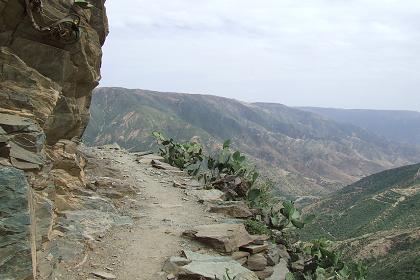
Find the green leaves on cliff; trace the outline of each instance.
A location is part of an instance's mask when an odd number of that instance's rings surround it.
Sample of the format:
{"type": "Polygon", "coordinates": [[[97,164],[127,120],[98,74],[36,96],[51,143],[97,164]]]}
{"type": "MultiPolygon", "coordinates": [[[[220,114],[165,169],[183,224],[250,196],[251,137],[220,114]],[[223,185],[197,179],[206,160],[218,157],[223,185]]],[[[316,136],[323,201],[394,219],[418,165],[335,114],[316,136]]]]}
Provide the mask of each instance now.
{"type": "Polygon", "coordinates": [[[74,4],[86,9],[89,8],[95,7],[88,1],[86,0],[75,0],[74,3],[74,4]]]}
{"type": "Polygon", "coordinates": [[[245,155],[238,151],[231,151],[231,140],[225,141],[221,149],[217,150],[210,155],[204,155],[202,146],[198,143],[192,142],[187,142],[179,143],[170,138],[165,137],[161,132],[154,132],[153,135],[160,146],[159,151],[160,155],[164,157],[166,162],[183,170],[185,170],[191,175],[196,176],[204,183],[225,192],[228,199],[236,199],[246,197],[248,191],[255,183],[260,174],[247,162],[245,155]]]}
{"type": "Polygon", "coordinates": [[[367,268],[363,263],[348,263],[343,260],[341,252],[337,251],[331,249],[331,242],[325,239],[318,239],[308,243],[303,243],[299,246],[295,248],[291,255],[291,259],[301,260],[300,265],[291,265],[291,272],[287,275],[286,279],[295,280],[304,280],[308,279],[325,280],[329,279],[334,280],[366,280],[367,268]]]}
{"type": "Polygon", "coordinates": [[[282,204],[283,207],[279,210],[275,212],[274,207],[271,211],[270,220],[272,227],[279,230],[283,230],[287,228],[294,227],[300,229],[302,229],[307,221],[305,221],[302,219],[300,211],[296,209],[292,201],[284,201],[282,204]]]}
{"type": "Polygon", "coordinates": [[[159,150],[160,155],[165,158],[166,162],[183,170],[187,170],[190,175],[196,175],[200,169],[201,163],[204,159],[202,146],[198,143],[189,142],[181,143],[176,142],[171,138],[166,138],[162,133],[158,132],[153,132],[153,135],[161,146],[159,150]]]}

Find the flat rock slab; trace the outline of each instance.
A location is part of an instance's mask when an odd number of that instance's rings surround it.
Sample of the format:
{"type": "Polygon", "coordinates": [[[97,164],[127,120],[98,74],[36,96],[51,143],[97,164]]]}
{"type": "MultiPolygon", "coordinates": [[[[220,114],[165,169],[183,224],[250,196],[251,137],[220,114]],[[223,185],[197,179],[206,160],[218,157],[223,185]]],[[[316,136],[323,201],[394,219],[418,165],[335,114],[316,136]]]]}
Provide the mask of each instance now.
{"type": "Polygon", "coordinates": [[[93,272],[92,273],[92,274],[98,277],[103,279],[107,279],[108,280],[108,279],[113,280],[111,279],[116,279],[118,278],[114,275],[110,273],[102,271],[95,271],[93,272]]]}
{"type": "Polygon", "coordinates": [[[245,228],[244,224],[222,224],[218,224],[208,225],[199,226],[185,232],[184,231],[184,235],[187,235],[201,242],[210,246],[219,251],[224,252],[232,252],[237,251],[240,247],[248,244],[252,242],[253,238],[249,235],[245,228]]]}
{"type": "Polygon", "coordinates": [[[236,202],[237,201],[231,202],[229,202],[217,204],[211,206],[209,211],[213,213],[221,213],[230,216],[234,218],[247,218],[252,216],[252,213],[249,208],[244,202],[240,201],[236,202]]]}
{"type": "Polygon", "coordinates": [[[135,160],[141,163],[147,164],[151,164],[153,160],[163,161],[164,159],[164,158],[158,155],[152,154],[147,154],[149,155],[140,156],[136,157],[138,158],[135,160]]]}
{"type": "Polygon", "coordinates": [[[0,125],[3,126],[4,130],[8,130],[8,133],[20,131],[29,132],[36,132],[40,131],[40,128],[39,128],[34,124],[32,120],[18,116],[15,115],[5,114],[0,113],[0,125]]]}
{"type": "Polygon", "coordinates": [[[42,165],[44,161],[42,157],[39,155],[29,151],[12,142],[9,143],[11,149],[10,152],[10,156],[17,159],[34,164],[42,165]]]}
{"type": "Polygon", "coordinates": [[[239,249],[242,251],[249,252],[251,254],[256,254],[265,251],[269,249],[269,245],[270,244],[266,243],[262,245],[249,245],[243,246],[239,249]]]}
{"type": "Polygon", "coordinates": [[[170,165],[171,164],[165,163],[156,159],[152,159],[151,162],[151,164],[154,168],[163,170],[174,171],[182,171],[178,168],[170,165]]]}
{"type": "Polygon", "coordinates": [[[198,201],[201,202],[219,202],[223,201],[225,194],[221,191],[216,189],[212,189],[210,190],[192,190],[187,193],[189,195],[191,195],[197,197],[198,201]]]}
{"type": "Polygon", "coordinates": [[[215,255],[217,256],[202,254],[187,250],[183,250],[183,254],[187,260],[192,261],[211,262],[228,262],[234,260],[230,257],[228,256],[223,256],[215,255]]]}
{"type": "Polygon", "coordinates": [[[259,280],[255,273],[242,266],[237,262],[233,260],[229,257],[217,256],[213,256],[195,253],[190,251],[184,251],[184,255],[192,262],[182,267],[179,275],[181,279],[191,279],[191,277],[197,277],[197,279],[226,279],[226,271],[228,271],[229,275],[232,279],[239,280],[259,280]]]}

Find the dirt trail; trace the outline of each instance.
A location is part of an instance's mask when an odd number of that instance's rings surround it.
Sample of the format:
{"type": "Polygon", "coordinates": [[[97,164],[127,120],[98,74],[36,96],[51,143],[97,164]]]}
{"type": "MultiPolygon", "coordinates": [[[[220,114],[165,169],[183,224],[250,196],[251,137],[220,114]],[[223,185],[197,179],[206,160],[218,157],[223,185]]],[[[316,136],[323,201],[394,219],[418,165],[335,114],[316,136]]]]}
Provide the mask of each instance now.
{"type": "Polygon", "coordinates": [[[117,227],[103,237],[101,241],[89,256],[86,262],[78,272],[77,279],[97,279],[90,274],[93,270],[100,270],[111,273],[121,280],[145,280],[166,279],[166,275],[161,271],[164,261],[171,256],[178,255],[182,249],[195,249],[199,245],[180,236],[184,230],[196,225],[210,224],[225,218],[223,216],[206,212],[206,207],[202,204],[198,203],[195,197],[187,195],[185,190],[173,187],[173,180],[188,182],[190,179],[182,174],[170,171],[154,169],[150,164],[150,160],[143,160],[139,164],[136,160],[137,156],[121,151],[115,151],[112,155],[98,150],[98,156],[103,158],[112,157],[117,159],[114,167],[129,179],[135,182],[135,186],[139,191],[137,197],[133,197],[137,204],[138,216],[133,226],[127,227],[117,227]]]}

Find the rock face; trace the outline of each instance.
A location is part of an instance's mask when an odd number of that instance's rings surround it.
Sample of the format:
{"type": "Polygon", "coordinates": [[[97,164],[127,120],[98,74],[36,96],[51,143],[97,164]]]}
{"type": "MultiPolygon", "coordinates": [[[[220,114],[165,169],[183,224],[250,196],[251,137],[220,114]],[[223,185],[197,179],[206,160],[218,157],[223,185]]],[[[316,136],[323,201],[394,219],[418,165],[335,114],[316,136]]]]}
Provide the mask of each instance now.
{"type": "Polygon", "coordinates": [[[91,93],[100,80],[101,48],[108,32],[107,19],[103,0],[91,0],[92,8],[86,9],[76,4],[73,0],[1,0],[0,5],[0,201],[0,279],[30,279],[38,274],[40,280],[54,275],[50,270],[57,265],[56,260],[45,266],[42,262],[45,258],[44,254],[53,245],[56,251],[59,246],[48,244],[57,236],[63,235],[61,231],[52,227],[59,222],[56,213],[69,205],[75,205],[69,200],[73,191],[85,186],[84,173],[85,159],[73,149],[76,144],[68,140],[81,136],[88,122],[91,93]]]}
{"type": "Polygon", "coordinates": [[[30,193],[30,189],[23,171],[10,167],[0,168],[0,244],[1,248],[0,259],[0,279],[26,279],[32,275],[31,233],[30,222],[31,218],[29,205],[30,193]]]}
{"type": "Polygon", "coordinates": [[[74,0],[64,0],[59,2],[51,0],[42,0],[43,8],[42,13],[52,19],[39,18],[41,13],[33,9],[34,17],[40,22],[46,21],[51,24],[70,15],[77,14],[81,21],[80,25],[83,30],[78,41],[71,44],[65,44],[55,38],[48,32],[39,32],[34,29],[28,15],[24,0],[7,0],[0,3],[0,71],[1,93],[0,106],[1,110],[31,117],[39,123],[46,133],[48,144],[54,144],[60,139],[68,139],[81,136],[88,122],[92,88],[97,86],[100,78],[101,52],[101,46],[104,41],[108,31],[103,0],[92,1],[93,7],[89,9],[83,9],[74,4],[74,0]]]}

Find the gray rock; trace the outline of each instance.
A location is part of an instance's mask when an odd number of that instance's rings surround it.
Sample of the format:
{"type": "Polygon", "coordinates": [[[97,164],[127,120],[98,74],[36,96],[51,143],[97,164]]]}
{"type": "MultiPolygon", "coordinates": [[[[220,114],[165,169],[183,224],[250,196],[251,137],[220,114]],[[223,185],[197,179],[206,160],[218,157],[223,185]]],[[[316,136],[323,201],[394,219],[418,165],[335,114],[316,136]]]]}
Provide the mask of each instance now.
{"type": "Polygon", "coordinates": [[[31,209],[28,208],[28,197],[30,197],[30,190],[25,176],[23,172],[14,168],[0,166],[0,235],[0,279],[28,279],[33,276],[33,272],[31,246],[30,236],[31,236],[30,218],[31,209]]]}
{"type": "Polygon", "coordinates": [[[192,261],[212,262],[227,262],[232,261],[232,258],[228,256],[221,256],[217,255],[215,256],[202,254],[198,253],[189,250],[185,250],[184,249],[183,254],[187,260],[192,261]]]}
{"type": "Polygon", "coordinates": [[[287,266],[287,262],[285,259],[281,259],[279,263],[275,266],[273,267],[274,271],[274,272],[271,277],[268,278],[268,280],[285,280],[286,276],[289,271],[288,267],[287,266]]]}
{"type": "Polygon", "coordinates": [[[288,252],[287,253],[287,249],[285,245],[280,244],[278,245],[277,246],[277,247],[279,251],[279,253],[281,258],[290,259],[290,256],[288,252]]]}
{"type": "Polygon", "coordinates": [[[126,216],[121,216],[115,213],[109,212],[103,212],[99,210],[78,210],[76,211],[66,211],[62,212],[62,216],[57,219],[57,223],[59,227],[65,231],[69,235],[76,239],[83,240],[83,235],[89,235],[93,236],[97,235],[102,234],[114,226],[130,225],[134,224],[131,218],[126,216]]]}
{"type": "Polygon", "coordinates": [[[4,132],[7,132],[8,134],[12,133],[21,132],[40,132],[41,130],[38,125],[34,123],[34,121],[28,118],[22,117],[16,115],[6,114],[0,113],[0,127],[2,127],[2,131],[0,134],[4,134],[4,132]]]}
{"type": "Polygon", "coordinates": [[[268,265],[270,266],[274,266],[279,263],[281,257],[280,254],[280,250],[276,245],[272,244],[270,247],[268,252],[266,256],[268,265]]]}
{"type": "Polygon", "coordinates": [[[228,257],[224,257],[212,256],[200,254],[189,252],[183,252],[189,255],[193,260],[187,265],[182,267],[180,274],[180,279],[189,279],[189,277],[202,277],[205,279],[224,279],[226,276],[226,271],[228,271],[230,277],[236,280],[257,280],[258,278],[253,272],[249,270],[242,266],[237,262],[228,257]]]}
{"type": "Polygon", "coordinates": [[[53,226],[55,212],[54,214],[53,207],[54,207],[52,201],[42,196],[35,194],[33,198],[35,211],[36,215],[35,217],[36,229],[36,243],[38,248],[41,248],[42,243],[48,240],[51,231],[53,226]]]}
{"type": "Polygon", "coordinates": [[[44,162],[43,158],[39,155],[35,153],[29,151],[12,142],[9,143],[11,149],[10,152],[10,156],[16,159],[30,163],[38,165],[42,165],[44,162]]]}

